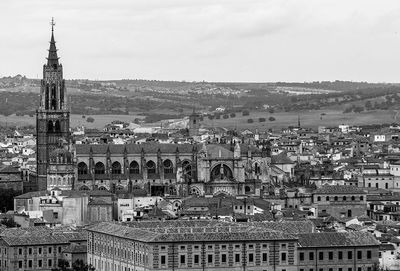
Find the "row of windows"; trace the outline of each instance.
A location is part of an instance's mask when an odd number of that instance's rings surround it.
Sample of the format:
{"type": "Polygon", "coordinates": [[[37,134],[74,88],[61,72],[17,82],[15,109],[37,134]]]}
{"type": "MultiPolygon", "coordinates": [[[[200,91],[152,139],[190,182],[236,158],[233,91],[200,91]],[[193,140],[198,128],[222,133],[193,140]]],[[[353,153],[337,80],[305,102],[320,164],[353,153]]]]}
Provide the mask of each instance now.
{"type": "MultiPolygon", "coordinates": [[[[338,201],[340,197],[336,196],[332,198],[335,200],[333,201],[338,201]]],[[[342,201],[347,201],[347,196],[343,196],[342,199],[342,201]]],[[[356,199],[356,197],[355,196],[351,196],[351,201],[355,201],[356,199]]],[[[361,201],[363,201],[364,200],[364,196],[360,196],[359,199],[361,201]]],[[[326,201],[329,201],[331,198],[328,196],[325,197],[326,201]]],[[[317,199],[317,201],[321,201],[321,196],[318,196],[317,199]]]]}
{"type": "MultiPolygon", "coordinates": [[[[43,267],[44,262],[40,259],[38,260],[37,261],[37,267],[43,267]]],[[[24,262],[20,260],[19,262],[18,260],[18,268],[20,269],[24,268],[24,262]]],[[[47,262],[47,267],[53,267],[53,263],[52,259],[48,259],[47,262]]],[[[28,260],[27,265],[28,268],[33,268],[33,260],[28,260]]]]}
{"type": "MultiPolygon", "coordinates": [[[[44,249],[42,247],[38,247],[37,250],[37,254],[42,255],[40,254],[44,253],[44,249]]],[[[28,255],[33,255],[33,248],[31,247],[30,246],[27,250],[28,255]]],[[[50,254],[54,253],[53,252],[53,247],[48,247],[47,249],[47,253],[50,254]]],[[[23,255],[24,249],[22,248],[18,248],[18,255],[23,255]]],[[[58,253],[61,253],[62,249],[62,247],[60,246],[56,249],[58,249],[58,253]]]]}
{"type": "MultiPolygon", "coordinates": [[[[325,252],[321,251],[319,252],[318,253],[318,260],[322,262],[325,258],[325,257],[329,260],[334,260],[334,253],[333,251],[325,252]]],[[[338,251],[337,254],[337,258],[338,260],[342,260],[344,259],[344,255],[343,251],[338,251]]],[[[314,258],[314,252],[308,252],[308,260],[313,262],[314,258]]],[[[301,261],[305,261],[305,252],[300,252],[299,255],[299,260],[301,261]]],[[[353,251],[347,251],[347,259],[349,260],[353,259],[353,251]]],[[[361,251],[357,251],[357,259],[359,260],[363,259],[363,252],[361,251]]],[[[372,251],[368,250],[367,252],[366,250],[366,258],[371,260],[372,256],[372,251]]]]}
{"type": "MultiPolygon", "coordinates": [[[[173,164],[171,160],[168,159],[163,161],[163,165],[164,173],[167,174],[171,174],[174,172],[173,168],[173,164]]],[[[139,164],[135,161],[132,161],[129,166],[129,173],[132,174],[140,174],[140,168],[139,164]]],[[[122,167],[120,163],[116,161],[112,163],[111,168],[111,174],[121,174],[122,172],[122,167]]],[[[97,174],[105,174],[106,171],[105,166],[102,162],[97,162],[95,165],[94,169],[94,173],[97,174]]],[[[89,174],[88,173],[88,167],[85,162],[80,162],[78,165],[78,174],[83,175],[89,174]]],[[[146,163],[147,173],[150,174],[155,174],[156,172],[156,164],[151,160],[146,163]]]]}
{"type": "MultiPolygon", "coordinates": [[[[370,266],[365,269],[365,268],[359,267],[358,266],[357,271],[372,271],[372,267],[370,266]]],[[[348,269],[342,268],[337,268],[336,271],[353,271],[353,268],[351,267],[346,268],[348,269]]],[[[333,268],[329,268],[323,269],[325,268],[319,268],[318,271],[335,271],[335,269],[333,268]]],[[[306,269],[300,268],[299,271],[307,271],[306,269]]],[[[309,268],[308,271],[314,271],[314,268],[309,268]]]]}
{"type": "MultiPolygon", "coordinates": [[[[247,244],[247,248],[250,249],[254,249],[256,245],[252,244],[247,244]]],[[[241,249],[242,247],[242,245],[241,244],[237,244],[233,246],[236,249],[241,249]]],[[[205,246],[208,250],[210,250],[214,249],[214,245],[209,245],[205,246]]],[[[188,248],[184,245],[182,245],[178,247],[181,250],[185,250],[188,248]]],[[[220,245],[220,246],[222,250],[225,250],[229,247],[226,245],[220,245]]],[[[200,246],[198,245],[194,245],[193,248],[195,250],[199,250],[200,248],[200,246]]],[[[268,248],[268,245],[266,244],[262,244],[262,248],[264,249],[268,248]]],[[[160,249],[162,251],[166,250],[166,246],[161,246],[160,249]]],[[[286,248],[286,244],[281,244],[281,248],[286,248]]]]}
{"type": "MultiPolygon", "coordinates": [[[[242,255],[241,253],[237,253],[235,254],[234,255],[233,262],[236,263],[240,263],[245,260],[249,263],[254,263],[255,261],[255,254],[253,253],[248,253],[247,255],[247,259],[242,259],[242,255]]],[[[212,254],[207,254],[205,260],[206,263],[210,265],[219,260],[217,255],[212,254]]],[[[186,255],[181,254],[179,257],[179,261],[180,265],[185,265],[189,264],[188,259],[186,255]]],[[[200,263],[200,254],[194,254],[192,258],[193,260],[193,265],[199,265],[200,263]]],[[[228,262],[228,255],[226,254],[221,254],[220,257],[220,263],[223,264],[227,264],[228,262]]],[[[160,258],[160,265],[163,266],[167,264],[167,256],[165,255],[161,255],[160,258]]],[[[264,263],[268,262],[268,253],[262,253],[261,256],[261,261],[264,263]]],[[[287,258],[286,253],[282,253],[281,256],[281,263],[287,263],[287,258]]]]}

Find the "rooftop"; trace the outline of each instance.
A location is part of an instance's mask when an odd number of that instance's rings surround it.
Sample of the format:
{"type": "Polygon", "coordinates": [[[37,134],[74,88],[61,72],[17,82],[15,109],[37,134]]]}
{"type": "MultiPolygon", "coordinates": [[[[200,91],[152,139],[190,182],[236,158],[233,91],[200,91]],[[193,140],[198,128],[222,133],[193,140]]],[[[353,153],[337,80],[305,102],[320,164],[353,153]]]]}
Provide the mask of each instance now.
{"type": "MultiPolygon", "coordinates": [[[[190,242],[213,241],[234,241],[257,240],[293,240],[297,239],[295,236],[285,233],[279,231],[275,231],[270,229],[253,226],[235,226],[224,223],[217,223],[219,226],[207,227],[178,227],[170,228],[166,227],[148,228],[137,228],[120,224],[108,222],[103,222],[87,229],[90,231],[107,234],[115,236],[127,238],[133,240],[144,242],[190,242]]],[[[136,223],[137,225],[142,223],[136,223]]]]}
{"type": "Polygon", "coordinates": [[[325,233],[302,234],[298,235],[299,237],[299,247],[332,247],[355,246],[369,246],[374,245],[378,246],[380,243],[373,235],[367,232],[350,232],[346,233],[342,232],[323,232],[325,233]]]}
{"type": "Polygon", "coordinates": [[[325,185],[315,191],[314,194],[366,194],[366,192],[354,186],[350,186],[332,185],[325,185]]]}

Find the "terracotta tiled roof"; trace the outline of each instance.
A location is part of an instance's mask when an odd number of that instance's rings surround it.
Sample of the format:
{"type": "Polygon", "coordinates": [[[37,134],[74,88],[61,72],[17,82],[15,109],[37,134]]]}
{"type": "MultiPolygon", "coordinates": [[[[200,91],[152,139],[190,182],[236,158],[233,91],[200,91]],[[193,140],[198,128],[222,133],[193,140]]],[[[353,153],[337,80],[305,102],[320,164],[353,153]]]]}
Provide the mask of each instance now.
{"type": "Polygon", "coordinates": [[[363,190],[353,186],[349,186],[333,185],[324,185],[324,186],[318,189],[313,193],[316,194],[367,194],[363,190]]]}
{"type": "Polygon", "coordinates": [[[286,152],[283,152],[277,155],[272,155],[271,158],[271,163],[274,164],[294,164],[294,162],[287,156],[286,152]]]}
{"type": "Polygon", "coordinates": [[[91,148],[94,154],[106,154],[109,148],[111,154],[123,154],[126,147],[127,153],[135,153],[140,154],[142,149],[143,149],[145,153],[157,153],[160,148],[161,153],[175,153],[178,148],[180,153],[191,153],[195,145],[187,144],[170,144],[148,143],[143,144],[124,144],[126,145],[118,144],[84,144],[76,145],[76,151],[77,155],[82,154],[89,154],[91,148]]]}
{"type": "Polygon", "coordinates": [[[87,240],[86,233],[82,232],[71,232],[73,231],[64,232],[55,230],[45,227],[31,227],[29,228],[10,228],[3,231],[0,236],[2,240],[6,242],[9,246],[32,245],[58,244],[66,244],[73,240],[87,240]]]}
{"type": "MultiPolygon", "coordinates": [[[[109,223],[105,222],[96,225],[88,229],[88,231],[98,232],[144,242],[181,242],[220,241],[233,241],[256,240],[296,240],[297,238],[291,235],[281,232],[268,229],[267,230],[257,227],[248,226],[244,227],[231,227],[223,226],[225,227],[191,228],[186,228],[186,230],[174,229],[169,229],[176,232],[161,233],[152,231],[148,229],[144,230],[121,225],[122,224],[109,223]]],[[[162,231],[162,228],[157,229],[162,231]]]]}
{"type": "Polygon", "coordinates": [[[298,235],[299,237],[299,243],[300,247],[332,247],[355,246],[364,246],[379,245],[380,243],[372,234],[365,232],[350,232],[346,233],[338,232],[328,232],[323,233],[303,234],[298,235]]]}

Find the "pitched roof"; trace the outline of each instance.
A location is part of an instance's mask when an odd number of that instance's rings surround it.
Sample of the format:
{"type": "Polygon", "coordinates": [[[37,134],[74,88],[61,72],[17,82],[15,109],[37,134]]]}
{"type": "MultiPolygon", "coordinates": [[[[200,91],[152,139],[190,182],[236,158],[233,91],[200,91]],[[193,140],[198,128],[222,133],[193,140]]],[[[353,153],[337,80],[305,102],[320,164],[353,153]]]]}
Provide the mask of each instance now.
{"type": "Polygon", "coordinates": [[[271,158],[271,164],[294,164],[294,162],[288,157],[286,152],[282,152],[282,153],[276,155],[272,155],[271,158]]]}
{"type": "Polygon", "coordinates": [[[63,244],[68,243],[73,240],[86,240],[87,237],[85,232],[68,231],[66,232],[57,230],[53,230],[49,228],[42,226],[37,227],[19,228],[9,228],[5,230],[0,234],[0,238],[4,241],[10,246],[27,245],[34,245],[57,244],[63,244]]]}
{"type": "Polygon", "coordinates": [[[323,233],[303,234],[299,234],[299,243],[300,247],[332,247],[355,246],[376,246],[381,243],[371,234],[367,232],[325,232],[323,233]]]}
{"type": "Polygon", "coordinates": [[[136,153],[140,154],[143,148],[145,153],[157,153],[159,149],[163,153],[175,153],[177,149],[181,153],[191,153],[196,145],[188,144],[163,144],[151,142],[152,143],[134,144],[82,144],[76,145],[76,151],[77,155],[84,154],[89,154],[91,148],[94,154],[106,154],[109,148],[110,154],[123,154],[126,148],[127,153],[136,153]]]}
{"type": "Polygon", "coordinates": [[[333,185],[325,185],[315,191],[314,194],[366,194],[366,192],[361,189],[358,188],[353,186],[333,185]]]}
{"type": "Polygon", "coordinates": [[[242,227],[235,226],[209,227],[197,227],[193,228],[189,227],[181,228],[158,228],[157,232],[153,231],[150,229],[140,229],[109,222],[103,222],[89,228],[88,231],[97,232],[144,242],[186,242],[217,241],[233,241],[256,240],[296,240],[297,238],[292,235],[277,231],[267,230],[257,227],[250,226],[242,227]]]}

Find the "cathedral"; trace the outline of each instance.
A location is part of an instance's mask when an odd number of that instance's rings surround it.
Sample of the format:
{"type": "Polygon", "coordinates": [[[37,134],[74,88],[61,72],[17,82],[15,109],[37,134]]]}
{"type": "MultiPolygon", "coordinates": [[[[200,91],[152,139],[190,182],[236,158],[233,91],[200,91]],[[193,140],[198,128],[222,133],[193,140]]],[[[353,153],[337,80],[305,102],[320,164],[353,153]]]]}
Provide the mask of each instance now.
{"type": "Polygon", "coordinates": [[[269,184],[269,169],[270,159],[265,152],[255,147],[246,145],[206,144],[169,144],[147,143],[145,144],[110,145],[76,145],[76,154],[78,177],[75,185],[76,189],[83,190],[95,189],[106,190],[113,192],[124,191],[130,192],[134,189],[145,189],[149,195],[157,196],[174,195],[178,196],[197,195],[216,195],[220,194],[231,195],[255,195],[260,196],[269,184]]]}
{"type": "MultiPolygon", "coordinates": [[[[154,143],[115,145],[110,144],[72,145],[69,126],[70,116],[66,96],[65,82],[63,78],[63,68],[59,61],[54,36],[54,24],[52,21],[52,30],[47,62],[43,67],[43,79],[41,83],[39,107],[36,114],[37,124],[37,190],[44,190],[60,189],[65,190],[106,190],[114,193],[125,192],[131,192],[135,189],[145,190],[148,195],[158,196],[217,195],[248,195],[261,196],[268,188],[270,177],[270,154],[254,146],[243,144],[166,144],[154,143]]],[[[190,133],[195,135],[198,131],[199,127],[196,113],[191,115],[190,133]]]]}

